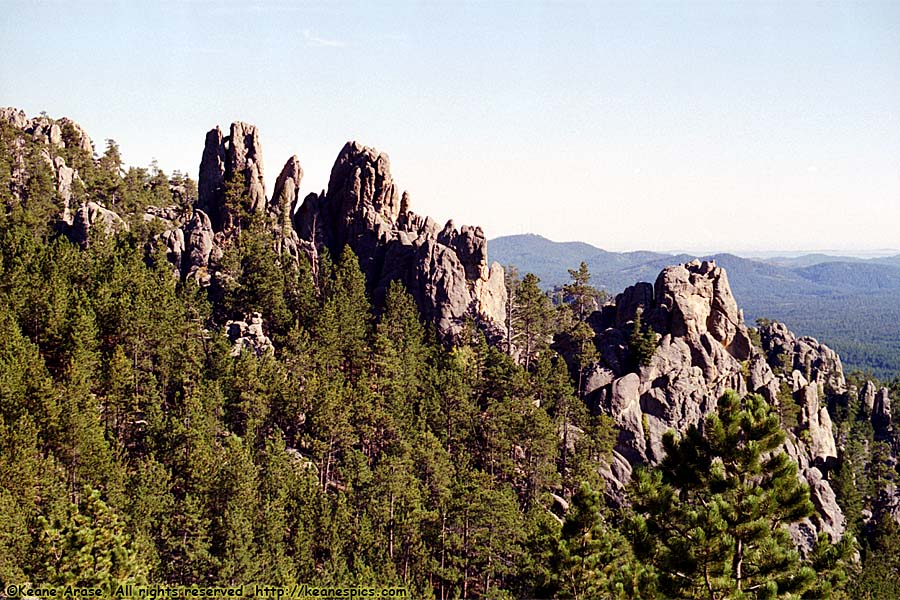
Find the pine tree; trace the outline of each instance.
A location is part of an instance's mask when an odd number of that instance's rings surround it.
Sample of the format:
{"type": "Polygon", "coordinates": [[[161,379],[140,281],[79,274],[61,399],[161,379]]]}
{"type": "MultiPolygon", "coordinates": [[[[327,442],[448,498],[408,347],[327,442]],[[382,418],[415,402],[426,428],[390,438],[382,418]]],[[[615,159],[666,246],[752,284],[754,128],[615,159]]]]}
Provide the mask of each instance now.
{"type": "Polygon", "coordinates": [[[636,371],[640,367],[649,365],[656,348],[656,335],[654,331],[643,322],[643,311],[639,308],[636,313],[632,326],[632,330],[628,342],[629,356],[632,369],[636,371]]]}
{"type": "Polygon", "coordinates": [[[99,491],[87,488],[77,506],[73,506],[65,519],[51,522],[44,520],[41,544],[45,559],[42,581],[54,586],[99,587],[105,589],[105,595],[111,595],[119,583],[146,583],[146,566],[140,560],[130,537],[126,533],[122,520],[102,499],[99,491]]]}
{"type": "Polygon", "coordinates": [[[801,593],[812,585],[816,573],[807,565],[802,565],[786,526],[814,513],[807,486],[798,480],[796,464],[779,448],[785,436],[776,413],[756,394],[742,400],[730,390],[720,398],[717,413],[709,415],[701,428],[691,427],[680,441],[671,432],[663,438],[667,456],[657,470],[636,469],[632,489],[635,510],[628,524],[637,555],[659,569],[661,590],[666,594],[690,598],[779,597],[801,593]]]}
{"type": "Polygon", "coordinates": [[[367,296],[364,277],[361,271],[356,256],[348,246],[344,250],[337,265],[333,268],[333,277],[325,282],[321,312],[313,327],[313,331],[321,346],[320,350],[325,363],[323,367],[327,369],[339,368],[343,372],[353,381],[359,376],[369,359],[366,345],[371,323],[371,307],[367,296]]]}
{"type": "Polygon", "coordinates": [[[651,598],[655,591],[655,573],[636,560],[625,538],[602,518],[602,502],[599,494],[586,484],[582,485],[573,497],[562,528],[557,550],[552,559],[555,597],[572,598],[576,600],[598,598],[651,598]]]}
{"type": "Polygon", "coordinates": [[[385,309],[377,326],[373,346],[373,360],[377,376],[377,391],[397,426],[407,432],[421,427],[424,408],[421,404],[428,383],[427,376],[430,348],[426,340],[425,327],[421,322],[418,310],[413,299],[401,284],[392,281],[388,289],[385,304],[385,309]]]}
{"type": "Polygon", "coordinates": [[[589,284],[591,276],[586,262],[582,261],[577,270],[569,269],[568,271],[572,281],[562,287],[567,300],[571,304],[577,321],[584,321],[606,296],[589,284]]]}
{"type": "Polygon", "coordinates": [[[515,314],[512,321],[512,325],[516,333],[515,338],[521,347],[521,358],[526,371],[530,369],[536,357],[549,346],[550,331],[553,315],[552,306],[548,297],[540,288],[540,279],[533,274],[528,273],[515,290],[515,314]]]}

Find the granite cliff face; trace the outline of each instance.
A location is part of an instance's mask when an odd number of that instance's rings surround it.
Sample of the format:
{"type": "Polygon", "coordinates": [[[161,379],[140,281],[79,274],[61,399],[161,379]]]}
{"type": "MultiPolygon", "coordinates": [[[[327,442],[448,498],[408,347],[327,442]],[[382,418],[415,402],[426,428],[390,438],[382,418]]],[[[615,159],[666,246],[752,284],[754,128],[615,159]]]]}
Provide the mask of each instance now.
{"type": "Polygon", "coordinates": [[[844,533],[844,519],[825,474],[837,455],[831,421],[818,389],[825,383],[840,390],[844,380],[839,359],[831,350],[809,338],[796,339],[784,326],[775,324],[761,333],[763,348],[756,347],[734,299],[724,270],[710,261],[696,261],[663,269],[654,285],[640,283],[626,289],[614,302],[591,315],[601,360],[590,369],[585,391],[588,404],[612,417],[620,430],[611,461],[601,470],[607,481],[607,495],[613,503],[627,502],[625,491],[634,464],[657,464],[664,456],[662,437],[669,430],[684,431],[716,409],[717,399],[729,388],[742,395],[751,392],[761,393],[772,405],[788,400],[800,406],[800,422],[784,444],[786,452],[799,463],[801,475],[809,484],[818,515],[794,527],[793,535],[803,548],[810,548],[818,531],[826,531],[836,540],[844,533]],[[628,339],[637,311],[657,335],[657,348],[647,364],[629,373],[628,339]],[[791,364],[808,370],[806,376],[798,370],[774,372],[769,358],[789,353],[791,364]],[[780,394],[783,384],[789,386],[789,395],[780,394]]]}
{"type": "MultiPolygon", "coordinates": [[[[374,301],[380,303],[391,281],[401,281],[413,295],[424,316],[435,323],[439,338],[451,342],[459,339],[469,318],[493,341],[502,338],[506,301],[503,271],[499,264],[488,265],[486,238],[480,228],[465,226],[458,229],[450,221],[441,229],[432,219],[411,213],[408,193],[401,193],[391,174],[388,155],[354,142],[347,142],[335,161],[326,191],[301,199],[299,192],[304,172],[296,155],[287,160],[276,179],[271,199],[267,197],[262,148],[257,127],[236,121],[225,134],[219,126],[207,132],[199,169],[198,194],[192,213],[185,216],[177,206],[148,209],[142,221],[162,223],[163,231],[148,244],[148,250],[162,246],[177,278],[191,278],[204,287],[214,285],[221,274],[219,261],[249,218],[263,218],[278,255],[308,259],[315,277],[319,255],[326,248],[335,259],[346,245],[358,256],[374,301]]],[[[91,140],[80,126],[68,119],[54,120],[44,116],[31,119],[15,108],[0,109],[0,120],[42,146],[41,157],[52,173],[60,204],[58,222],[60,229],[81,246],[88,245],[93,229],[100,228],[108,235],[129,227],[115,207],[81,200],[76,190],[85,189],[78,170],[68,165],[60,150],[77,149],[96,165],[91,140]]],[[[28,175],[23,153],[14,156],[13,183],[23,190],[28,175]]]]}
{"type": "Polygon", "coordinates": [[[357,254],[376,304],[382,299],[390,281],[401,281],[412,294],[424,316],[435,323],[440,336],[447,341],[457,340],[462,333],[467,318],[472,318],[492,341],[502,337],[505,315],[506,293],[502,268],[497,262],[488,267],[486,238],[479,227],[455,228],[451,220],[440,230],[434,221],[411,212],[408,192],[400,193],[392,178],[388,156],[353,142],[345,145],[335,162],[326,193],[308,195],[294,215],[294,226],[301,240],[310,243],[319,251],[326,248],[335,257],[346,244],[357,254]]]}
{"type": "Polygon", "coordinates": [[[234,184],[244,192],[248,204],[243,208],[251,213],[260,213],[266,205],[266,197],[261,145],[257,128],[242,122],[236,122],[231,124],[229,136],[223,136],[221,129],[217,127],[207,133],[199,172],[198,187],[198,200],[195,208],[208,214],[215,232],[229,230],[237,225],[239,208],[226,202],[227,184],[234,184]]]}

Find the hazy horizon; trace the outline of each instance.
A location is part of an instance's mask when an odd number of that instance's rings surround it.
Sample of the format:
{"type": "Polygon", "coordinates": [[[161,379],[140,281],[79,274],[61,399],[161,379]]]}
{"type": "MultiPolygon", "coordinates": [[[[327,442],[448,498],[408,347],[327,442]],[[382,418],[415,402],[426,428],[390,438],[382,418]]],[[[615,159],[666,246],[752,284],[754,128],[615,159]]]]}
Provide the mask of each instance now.
{"type": "Polygon", "coordinates": [[[833,257],[859,258],[864,259],[890,257],[900,255],[900,248],[865,248],[841,250],[837,249],[781,249],[775,248],[752,250],[747,250],[728,248],[699,248],[683,247],[676,249],[663,249],[653,250],[641,247],[630,247],[618,248],[599,246],[584,240],[572,239],[561,240],[553,239],[536,232],[528,232],[520,234],[511,234],[499,236],[488,236],[489,241],[501,238],[521,236],[537,236],[555,243],[583,243],[588,244],[600,250],[622,253],[644,251],[650,251],[665,254],[694,254],[698,256],[726,253],[733,254],[746,258],[792,258],[814,254],[820,254],[833,257]]]}
{"type": "Polygon", "coordinates": [[[713,249],[743,254],[767,251],[863,254],[900,245],[900,4],[885,2],[843,4],[715,3],[401,3],[300,4],[292,2],[90,2],[76,4],[13,1],[4,4],[0,49],[9,60],[0,74],[0,105],[72,118],[84,126],[102,154],[106,137],[117,140],[127,165],[146,166],[155,158],[167,174],[177,169],[196,177],[206,130],[240,120],[259,126],[269,192],[287,157],[297,154],[305,171],[302,194],[326,188],[331,164],[346,140],[357,140],[389,154],[397,186],[410,192],[413,211],[482,227],[489,238],[535,231],[548,239],[579,240],[609,250],[713,249]]]}

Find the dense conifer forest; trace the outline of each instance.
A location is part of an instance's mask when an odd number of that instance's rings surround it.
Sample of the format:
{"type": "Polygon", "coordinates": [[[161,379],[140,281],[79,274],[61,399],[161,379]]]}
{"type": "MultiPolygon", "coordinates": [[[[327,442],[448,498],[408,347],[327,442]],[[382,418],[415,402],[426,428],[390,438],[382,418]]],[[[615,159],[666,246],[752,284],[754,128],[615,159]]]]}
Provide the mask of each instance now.
{"type": "MultiPolygon", "coordinates": [[[[561,302],[553,304],[534,275],[509,273],[508,338],[492,346],[473,322],[458,345],[442,343],[401,284],[390,285],[383,303],[372,305],[357,256],[348,248],[313,265],[277,254],[268,224],[249,215],[221,258],[229,285],[208,289],[173,275],[155,223],[141,218],[147,207],[178,206],[187,213],[196,197],[196,184],[184,175],[124,166],[112,140],[98,160],[73,145],[60,150],[81,175],[74,198],[96,200],[129,220],[129,229],[107,236],[98,228],[82,248],[55,229],[60,199],[38,145],[29,141],[22,154],[13,129],[0,125],[0,582],[97,586],[109,591],[122,582],[188,585],[293,584],[405,587],[411,598],[894,598],[900,596],[900,532],[893,518],[871,519],[875,505],[896,482],[896,439],[879,439],[853,402],[828,407],[846,449],[835,468],[838,499],[848,519],[848,534],[840,540],[821,535],[810,552],[800,553],[786,527],[815,513],[808,488],[782,446],[791,419],[758,396],[726,393],[701,427],[665,439],[666,456],[658,467],[635,470],[631,507],[607,507],[600,468],[609,458],[617,434],[612,421],[582,400],[584,369],[597,357],[588,321],[594,296],[586,266],[574,270],[561,302]],[[227,335],[227,323],[259,312],[274,349],[235,351],[227,335]],[[12,161],[24,155],[27,179],[15,179],[12,161]],[[558,353],[554,338],[568,340],[569,362],[558,353]]],[[[633,370],[648,362],[656,341],[638,316],[627,344],[633,370]]]]}

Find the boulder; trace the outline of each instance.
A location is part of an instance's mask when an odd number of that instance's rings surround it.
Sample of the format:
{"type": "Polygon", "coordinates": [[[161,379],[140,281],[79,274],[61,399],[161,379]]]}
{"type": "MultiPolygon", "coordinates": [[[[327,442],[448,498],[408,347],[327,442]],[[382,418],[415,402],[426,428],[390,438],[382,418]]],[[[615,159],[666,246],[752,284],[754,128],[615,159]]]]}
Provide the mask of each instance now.
{"type": "Polygon", "coordinates": [[[235,321],[231,320],[226,323],[226,332],[233,345],[230,356],[238,356],[245,350],[251,351],[257,356],[261,356],[266,353],[274,351],[274,345],[264,332],[262,315],[258,312],[253,312],[250,317],[249,322],[243,321],[235,321]]]}
{"type": "Polygon", "coordinates": [[[128,224],[114,212],[92,201],[82,205],[75,213],[70,233],[72,240],[84,247],[89,245],[91,230],[98,227],[106,234],[110,235],[123,230],[128,230],[128,224]]]}

